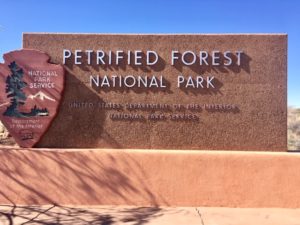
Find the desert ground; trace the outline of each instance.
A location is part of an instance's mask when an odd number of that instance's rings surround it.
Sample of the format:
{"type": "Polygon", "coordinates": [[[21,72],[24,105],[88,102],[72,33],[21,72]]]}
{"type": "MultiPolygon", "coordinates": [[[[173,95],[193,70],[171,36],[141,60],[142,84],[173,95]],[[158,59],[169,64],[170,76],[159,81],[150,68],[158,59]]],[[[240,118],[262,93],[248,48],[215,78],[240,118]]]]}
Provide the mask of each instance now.
{"type": "Polygon", "coordinates": [[[291,150],[300,150],[300,108],[296,108],[290,107],[288,109],[288,149],[291,150]]]}

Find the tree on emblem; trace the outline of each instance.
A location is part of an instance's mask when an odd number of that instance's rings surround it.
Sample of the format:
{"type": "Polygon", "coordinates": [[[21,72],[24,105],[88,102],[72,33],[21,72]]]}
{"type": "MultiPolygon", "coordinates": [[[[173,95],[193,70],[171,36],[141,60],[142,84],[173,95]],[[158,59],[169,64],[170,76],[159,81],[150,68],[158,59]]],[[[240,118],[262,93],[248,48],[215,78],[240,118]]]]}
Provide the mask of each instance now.
{"type": "Polygon", "coordinates": [[[23,79],[24,73],[22,69],[18,67],[14,60],[9,66],[10,70],[12,74],[7,77],[6,82],[6,89],[7,97],[11,99],[10,103],[12,103],[7,108],[3,115],[8,116],[20,117],[24,117],[23,113],[19,112],[18,108],[20,105],[24,105],[26,100],[26,96],[22,89],[26,87],[27,83],[23,81],[23,79]]]}
{"type": "Polygon", "coordinates": [[[30,112],[21,112],[19,111],[19,107],[20,105],[24,105],[27,98],[26,95],[22,89],[23,89],[28,86],[26,82],[24,81],[23,80],[24,74],[23,69],[22,69],[17,65],[15,61],[14,61],[8,66],[10,69],[12,74],[9,75],[6,80],[6,88],[7,98],[11,98],[10,103],[3,115],[11,117],[19,117],[17,118],[23,117],[44,116],[48,116],[49,112],[47,108],[39,109],[35,104],[33,108],[32,107],[30,112]]]}

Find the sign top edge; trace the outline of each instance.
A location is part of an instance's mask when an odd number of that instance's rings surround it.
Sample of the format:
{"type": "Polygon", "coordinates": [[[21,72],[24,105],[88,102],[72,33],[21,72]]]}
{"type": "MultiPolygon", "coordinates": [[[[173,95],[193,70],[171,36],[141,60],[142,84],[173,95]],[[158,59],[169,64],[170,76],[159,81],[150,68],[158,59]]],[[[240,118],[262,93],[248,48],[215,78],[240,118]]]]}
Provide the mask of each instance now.
{"type": "Polygon", "coordinates": [[[173,36],[185,35],[194,36],[200,35],[207,36],[218,36],[222,35],[235,36],[244,35],[248,36],[261,35],[281,35],[286,36],[289,34],[285,33],[74,33],[46,32],[23,32],[22,35],[49,35],[47,34],[54,35],[116,35],[114,36],[123,35],[131,36],[142,35],[149,36],[154,35],[173,36]]]}

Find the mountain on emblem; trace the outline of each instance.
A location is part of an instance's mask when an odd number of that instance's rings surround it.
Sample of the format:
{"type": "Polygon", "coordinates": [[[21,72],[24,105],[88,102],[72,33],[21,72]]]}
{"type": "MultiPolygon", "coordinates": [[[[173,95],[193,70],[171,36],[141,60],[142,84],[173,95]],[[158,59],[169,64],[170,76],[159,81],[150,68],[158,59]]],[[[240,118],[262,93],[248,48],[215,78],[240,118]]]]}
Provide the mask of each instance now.
{"type": "Polygon", "coordinates": [[[47,54],[37,50],[27,49],[10,52],[4,55],[4,64],[0,64],[0,118],[2,122],[21,147],[33,147],[47,130],[58,111],[59,104],[63,90],[64,84],[64,70],[63,66],[49,63],[50,58],[47,54]],[[43,73],[45,71],[48,73],[43,73]]]}
{"type": "Polygon", "coordinates": [[[37,99],[35,98],[42,100],[42,101],[47,100],[53,101],[55,102],[56,100],[48,96],[44,93],[41,91],[39,91],[39,92],[33,95],[32,94],[28,96],[28,98],[34,100],[32,99],[37,99]]]}

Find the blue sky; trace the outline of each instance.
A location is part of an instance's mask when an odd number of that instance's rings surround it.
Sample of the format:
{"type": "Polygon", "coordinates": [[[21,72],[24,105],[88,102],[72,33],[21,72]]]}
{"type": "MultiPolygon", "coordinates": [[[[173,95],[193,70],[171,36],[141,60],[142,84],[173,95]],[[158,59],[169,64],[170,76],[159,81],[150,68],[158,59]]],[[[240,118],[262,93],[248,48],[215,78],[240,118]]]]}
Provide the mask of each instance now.
{"type": "Polygon", "coordinates": [[[121,0],[99,1],[53,0],[49,1],[27,0],[0,0],[1,11],[0,16],[0,57],[7,51],[20,48],[22,41],[22,32],[72,32],[95,33],[288,33],[288,104],[300,107],[300,0],[253,0],[249,1],[235,0],[209,0],[205,1],[197,0],[186,0],[182,1],[170,0],[127,1],[121,0]]]}

